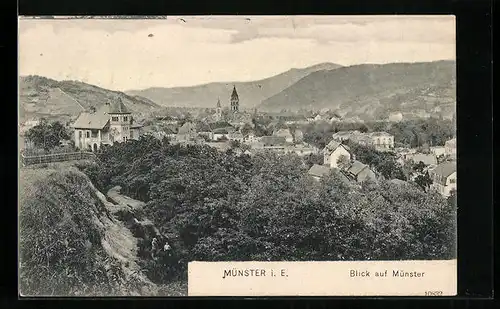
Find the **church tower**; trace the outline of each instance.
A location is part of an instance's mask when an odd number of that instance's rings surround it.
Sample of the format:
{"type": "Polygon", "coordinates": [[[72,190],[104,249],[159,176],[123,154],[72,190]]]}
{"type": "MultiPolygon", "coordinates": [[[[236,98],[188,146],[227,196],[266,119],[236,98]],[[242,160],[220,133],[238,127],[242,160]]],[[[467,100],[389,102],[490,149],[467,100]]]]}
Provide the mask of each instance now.
{"type": "Polygon", "coordinates": [[[231,95],[231,111],[234,113],[239,111],[239,98],[235,87],[233,84],[233,91],[231,95]]]}
{"type": "Polygon", "coordinates": [[[220,100],[219,98],[217,104],[216,108],[216,112],[215,117],[216,115],[216,120],[219,121],[222,119],[222,110],[220,100]]]}
{"type": "Polygon", "coordinates": [[[113,101],[106,104],[109,105],[109,110],[108,114],[110,118],[110,132],[111,136],[110,139],[114,141],[126,141],[130,139],[130,129],[132,122],[132,117],[130,112],[127,108],[122,101],[120,97],[118,97],[113,101]]]}

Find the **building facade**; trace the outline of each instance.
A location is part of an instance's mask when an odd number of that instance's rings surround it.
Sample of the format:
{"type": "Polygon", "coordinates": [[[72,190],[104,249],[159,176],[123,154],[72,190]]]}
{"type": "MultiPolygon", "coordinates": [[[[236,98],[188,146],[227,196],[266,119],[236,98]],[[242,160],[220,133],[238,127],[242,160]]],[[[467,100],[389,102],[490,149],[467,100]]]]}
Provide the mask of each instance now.
{"type": "Polygon", "coordinates": [[[99,109],[81,113],[77,119],[73,124],[75,147],[82,150],[96,151],[104,144],[111,145],[115,142],[125,142],[131,139],[138,139],[141,134],[141,125],[136,124],[131,114],[119,97],[117,100],[106,104],[99,109]]]}
{"type": "Polygon", "coordinates": [[[332,168],[339,168],[339,161],[342,157],[346,162],[344,163],[349,163],[351,159],[351,155],[348,146],[336,141],[332,141],[323,149],[324,162],[323,164],[332,168]]]}
{"type": "Polygon", "coordinates": [[[440,164],[435,168],[429,171],[429,175],[433,182],[431,187],[440,193],[443,197],[447,197],[451,195],[451,192],[457,189],[457,184],[456,162],[452,161],[448,161],[440,164]]]}
{"type": "Polygon", "coordinates": [[[452,158],[456,157],[456,138],[454,138],[445,142],[445,155],[452,158]]]}

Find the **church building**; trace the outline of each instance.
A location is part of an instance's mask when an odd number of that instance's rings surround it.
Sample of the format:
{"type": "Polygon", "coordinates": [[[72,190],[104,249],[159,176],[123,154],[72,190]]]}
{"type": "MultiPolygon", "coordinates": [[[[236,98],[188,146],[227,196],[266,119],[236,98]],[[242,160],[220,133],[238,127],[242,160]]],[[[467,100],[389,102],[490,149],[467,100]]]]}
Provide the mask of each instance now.
{"type": "Polygon", "coordinates": [[[233,91],[231,95],[231,99],[230,102],[231,106],[231,110],[234,114],[235,113],[239,111],[239,97],[237,92],[235,86],[233,86],[233,91]]]}
{"type": "Polygon", "coordinates": [[[72,126],[74,130],[74,134],[75,146],[82,150],[97,151],[102,144],[106,144],[111,145],[115,142],[125,142],[131,139],[138,139],[141,133],[141,125],[136,124],[130,112],[120,98],[115,101],[109,102],[97,110],[94,109],[89,112],[82,112],[72,126]]]}
{"type": "Polygon", "coordinates": [[[220,101],[220,99],[218,99],[216,109],[216,113],[215,115],[216,121],[221,121],[222,119],[222,109],[220,101]]]}

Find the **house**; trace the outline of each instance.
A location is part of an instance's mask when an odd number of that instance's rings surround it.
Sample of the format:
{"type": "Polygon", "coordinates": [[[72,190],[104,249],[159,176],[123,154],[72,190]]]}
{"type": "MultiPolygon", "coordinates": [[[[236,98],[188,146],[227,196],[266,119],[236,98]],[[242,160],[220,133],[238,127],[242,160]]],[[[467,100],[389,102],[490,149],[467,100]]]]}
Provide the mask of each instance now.
{"type": "Polygon", "coordinates": [[[333,140],[340,142],[346,141],[351,139],[355,136],[357,135],[361,135],[361,132],[357,131],[341,131],[334,133],[332,136],[333,140]]]}
{"type": "Polygon", "coordinates": [[[260,141],[262,142],[264,147],[277,146],[283,146],[286,144],[286,140],[284,137],[278,136],[263,136],[260,141]]]}
{"type": "Polygon", "coordinates": [[[282,137],[286,139],[284,140],[288,143],[293,143],[294,139],[293,135],[290,133],[289,129],[280,129],[273,133],[273,136],[282,137]]]}
{"type": "Polygon", "coordinates": [[[434,147],[430,147],[430,150],[436,157],[443,156],[446,154],[446,148],[442,146],[436,146],[434,147]]]}
{"type": "Polygon", "coordinates": [[[293,138],[293,142],[297,143],[301,143],[303,140],[303,132],[301,130],[297,129],[294,131],[293,138]]]}
{"type": "Polygon", "coordinates": [[[449,161],[440,164],[433,169],[429,171],[429,175],[434,183],[430,187],[436,190],[442,195],[446,197],[450,196],[452,190],[456,190],[456,183],[457,179],[456,168],[456,161],[449,161]]]}
{"type": "Polygon", "coordinates": [[[437,165],[437,159],[436,155],[432,153],[430,154],[416,153],[412,153],[414,154],[409,154],[405,155],[405,159],[410,161],[414,163],[414,164],[418,164],[420,162],[424,163],[426,165],[437,165]]]}
{"type": "Polygon", "coordinates": [[[343,158],[346,163],[350,161],[351,157],[350,150],[348,146],[336,141],[332,140],[329,144],[327,144],[323,150],[324,160],[324,165],[333,168],[339,168],[339,159],[343,158]]]}
{"type": "Polygon", "coordinates": [[[186,141],[190,140],[194,138],[196,134],[196,126],[191,122],[185,122],[178,130],[177,134],[176,135],[176,139],[179,141],[186,141]]]}
{"type": "Polygon", "coordinates": [[[388,120],[391,122],[399,122],[403,120],[403,114],[400,112],[391,112],[388,117],[388,120]]]}
{"type": "Polygon", "coordinates": [[[97,151],[102,144],[106,144],[111,145],[115,142],[125,142],[131,139],[138,139],[141,134],[141,125],[135,123],[131,114],[119,97],[117,100],[107,103],[99,109],[81,113],[72,125],[74,132],[75,147],[79,149],[87,149],[91,151],[97,151]]]}
{"type": "Polygon", "coordinates": [[[351,178],[355,180],[360,183],[363,182],[370,180],[371,181],[376,181],[376,176],[374,172],[370,169],[368,165],[361,163],[360,161],[354,160],[349,167],[344,170],[345,173],[351,178]]]}
{"type": "Polygon", "coordinates": [[[302,144],[299,144],[295,145],[285,146],[285,153],[294,153],[298,155],[299,156],[306,156],[312,154],[316,154],[319,152],[317,148],[313,146],[302,144]]]}
{"type": "Polygon", "coordinates": [[[244,138],[244,142],[247,143],[254,143],[259,141],[259,138],[255,136],[256,135],[252,132],[248,133],[244,138]]]}
{"type": "Polygon", "coordinates": [[[386,132],[373,132],[368,134],[370,136],[372,140],[371,142],[374,147],[378,150],[386,150],[393,149],[394,147],[394,136],[386,132]]]}
{"type": "Polygon", "coordinates": [[[213,133],[213,140],[216,141],[223,140],[228,138],[228,134],[232,132],[233,131],[227,128],[217,128],[212,131],[213,133]]]}
{"type": "Polygon", "coordinates": [[[327,167],[327,166],[315,164],[308,170],[308,174],[314,179],[318,181],[323,177],[331,172],[330,168],[327,167]]]}
{"type": "Polygon", "coordinates": [[[232,133],[228,133],[227,138],[229,139],[227,140],[242,142],[244,141],[244,137],[242,133],[238,132],[234,132],[232,133]]]}
{"type": "Polygon", "coordinates": [[[445,142],[445,154],[447,157],[456,158],[456,138],[454,138],[445,142]]]}

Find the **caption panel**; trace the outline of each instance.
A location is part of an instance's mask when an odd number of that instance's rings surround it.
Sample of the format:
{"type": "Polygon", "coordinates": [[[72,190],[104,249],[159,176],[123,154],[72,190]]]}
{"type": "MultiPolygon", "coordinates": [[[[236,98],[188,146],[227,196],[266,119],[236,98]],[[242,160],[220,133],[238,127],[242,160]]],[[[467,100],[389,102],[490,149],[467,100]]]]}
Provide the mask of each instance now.
{"type": "Polygon", "coordinates": [[[455,296],[457,292],[457,264],[455,259],[446,261],[367,261],[345,262],[189,262],[188,285],[188,296],[195,296],[455,296]]]}

